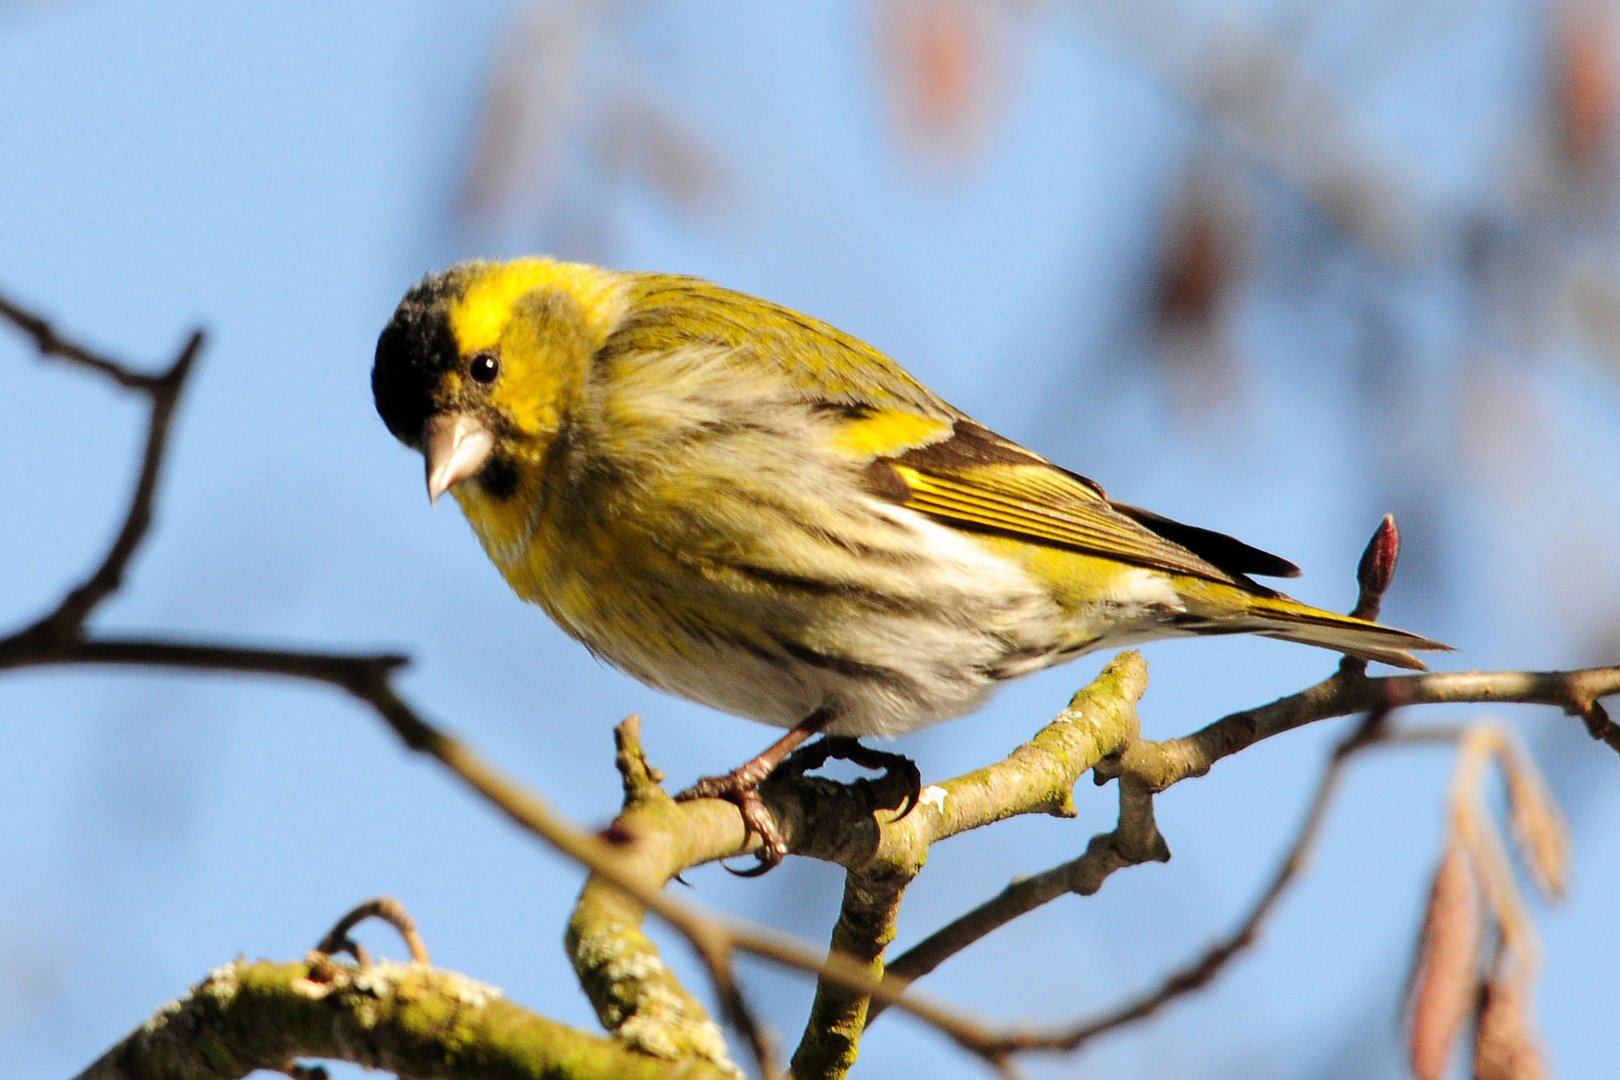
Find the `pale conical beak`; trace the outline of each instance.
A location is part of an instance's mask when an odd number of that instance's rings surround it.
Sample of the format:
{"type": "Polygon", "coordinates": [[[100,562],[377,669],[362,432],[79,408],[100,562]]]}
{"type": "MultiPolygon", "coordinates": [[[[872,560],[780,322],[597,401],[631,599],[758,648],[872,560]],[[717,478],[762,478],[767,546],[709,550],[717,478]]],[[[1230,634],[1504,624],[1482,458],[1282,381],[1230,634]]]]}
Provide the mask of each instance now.
{"type": "Polygon", "coordinates": [[[476,419],[464,413],[447,413],[430,417],[424,425],[421,440],[429,498],[431,504],[456,483],[474,476],[485,466],[495,442],[488,429],[476,419]]]}

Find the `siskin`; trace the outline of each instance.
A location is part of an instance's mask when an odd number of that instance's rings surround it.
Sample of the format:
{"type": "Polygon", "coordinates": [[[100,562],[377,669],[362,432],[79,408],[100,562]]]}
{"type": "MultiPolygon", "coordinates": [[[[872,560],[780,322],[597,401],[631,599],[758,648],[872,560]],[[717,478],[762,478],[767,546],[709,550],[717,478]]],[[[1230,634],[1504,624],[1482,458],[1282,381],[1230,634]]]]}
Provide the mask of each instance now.
{"type": "Polygon", "coordinates": [[[992,432],[943,401],[879,351],[830,326],[772,303],[695,279],[530,258],[503,263],[467,262],[426,278],[407,293],[379,339],[371,380],[377,409],[393,436],[424,455],[429,499],[451,491],[506,582],[596,655],[653,687],[790,731],[759,756],[682,794],[730,798],[761,841],[761,870],[782,859],[787,846],[755,789],[789,752],[812,736],[894,735],[974,710],[1002,682],[1100,648],[1172,636],[1251,632],[1413,669],[1424,667],[1407,651],[1446,648],[1421,636],[1303,605],[1249,577],[1297,575],[1294,565],[1229,537],[1110,500],[1099,486],[992,432]]]}

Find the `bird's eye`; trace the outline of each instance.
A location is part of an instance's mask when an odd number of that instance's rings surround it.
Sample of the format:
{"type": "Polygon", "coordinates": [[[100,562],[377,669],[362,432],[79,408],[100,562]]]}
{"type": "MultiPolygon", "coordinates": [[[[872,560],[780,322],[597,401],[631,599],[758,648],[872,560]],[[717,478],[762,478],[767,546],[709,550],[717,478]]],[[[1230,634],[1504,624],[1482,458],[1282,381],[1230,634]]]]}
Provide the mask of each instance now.
{"type": "Polygon", "coordinates": [[[486,385],[494,382],[499,373],[499,362],[496,357],[488,353],[481,353],[471,358],[468,369],[469,376],[475,382],[486,385]]]}

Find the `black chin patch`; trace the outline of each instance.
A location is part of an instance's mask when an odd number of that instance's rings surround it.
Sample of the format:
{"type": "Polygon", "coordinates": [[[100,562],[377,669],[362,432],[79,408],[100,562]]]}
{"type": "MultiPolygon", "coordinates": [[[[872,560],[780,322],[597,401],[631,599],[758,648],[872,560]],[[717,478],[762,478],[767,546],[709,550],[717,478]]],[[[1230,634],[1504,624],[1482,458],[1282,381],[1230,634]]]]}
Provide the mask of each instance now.
{"type": "Polygon", "coordinates": [[[518,483],[518,471],[510,458],[497,453],[491,456],[474,480],[489,497],[498,501],[504,501],[516,494],[518,483]]]}
{"type": "Polygon", "coordinates": [[[459,267],[443,273],[427,276],[407,293],[379,337],[371,377],[375,405],[388,430],[401,442],[418,450],[422,426],[433,410],[433,398],[445,374],[459,365],[459,357],[447,315],[450,306],[465,292],[468,270],[459,267]]]}

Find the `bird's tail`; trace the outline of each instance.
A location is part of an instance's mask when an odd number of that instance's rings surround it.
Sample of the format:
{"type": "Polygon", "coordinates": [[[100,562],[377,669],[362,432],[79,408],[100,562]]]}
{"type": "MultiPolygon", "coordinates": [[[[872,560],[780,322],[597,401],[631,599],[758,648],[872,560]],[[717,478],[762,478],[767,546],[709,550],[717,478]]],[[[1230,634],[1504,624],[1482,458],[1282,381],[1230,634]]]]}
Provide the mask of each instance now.
{"type": "Polygon", "coordinates": [[[1411,670],[1426,670],[1427,666],[1410,651],[1452,651],[1452,647],[1416,634],[1370,621],[1311,607],[1280,595],[1276,597],[1254,597],[1249,606],[1260,624],[1254,632],[1277,639],[1328,648],[1362,660],[1376,661],[1411,670]]]}
{"type": "Polygon", "coordinates": [[[1234,618],[1229,612],[1214,616],[1205,625],[1198,618],[1195,605],[1191,605],[1185,628],[1194,633],[1220,633],[1245,632],[1329,649],[1363,660],[1376,661],[1411,670],[1427,670],[1427,665],[1413,655],[1412,651],[1452,651],[1452,647],[1403,630],[1305,605],[1282,594],[1260,595],[1250,594],[1243,595],[1243,613],[1234,618]]]}

